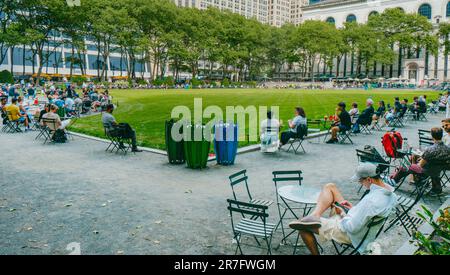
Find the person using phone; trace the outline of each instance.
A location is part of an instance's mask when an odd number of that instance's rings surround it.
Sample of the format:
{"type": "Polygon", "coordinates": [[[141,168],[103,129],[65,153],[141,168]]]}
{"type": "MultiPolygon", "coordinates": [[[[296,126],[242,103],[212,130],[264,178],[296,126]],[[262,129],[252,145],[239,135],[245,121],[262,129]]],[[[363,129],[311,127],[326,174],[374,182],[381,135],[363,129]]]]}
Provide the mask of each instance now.
{"type": "MultiPolygon", "coordinates": [[[[397,204],[397,196],[393,193],[394,189],[383,181],[380,176],[380,171],[375,164],[367,163],[360,163],[352,180],[358,182],[370,191],[355,205],[344,199],[336,184],[330,183],[325,185],[320,194],[315,208],[311,214],[289,224],[292,229],[298,230],[300,235],[312,255],[318,255],[319,253],[316,241],[314,234],[318,235],[320,241],[329,241],[334,240],[340,243],[352,244],[356,247],[361,242],[365,235],[368,223],[375,217],[388,217],[394,209],[397,204]],[[321,216],[328,210],[333,210],[336,214],[327,219],[321,216]]],[[[375,235],[369,234],[362,245],[358,248],[359,253],[364,253],[368,244],[375,239],[375,235]]]]}

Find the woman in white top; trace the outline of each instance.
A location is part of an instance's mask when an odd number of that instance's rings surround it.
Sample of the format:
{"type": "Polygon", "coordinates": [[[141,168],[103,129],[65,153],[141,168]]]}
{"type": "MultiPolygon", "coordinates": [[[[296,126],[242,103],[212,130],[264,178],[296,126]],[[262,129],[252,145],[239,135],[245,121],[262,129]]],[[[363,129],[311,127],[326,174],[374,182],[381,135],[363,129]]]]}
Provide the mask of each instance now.
{"type": "Polygon", "coordinates": [[[276,118],[272,118],[272,113],[270,110],[267,114],[267,119],[266,119],[261,122],[260,129],[261,137],[260,135],[261,143],[261,151],[264,152],[274,152],[278,150],[279,142],[278,134],[280,125],[280,123],[276,118]]]}
{"type": "Polygon", "coordinates": [[[359,111],[358,106],[356,102],[355,101],[352,105],[352,109],[348,112],[351,118],[351,121],[353,125],[356,121],[359,114],[359,111]]]}

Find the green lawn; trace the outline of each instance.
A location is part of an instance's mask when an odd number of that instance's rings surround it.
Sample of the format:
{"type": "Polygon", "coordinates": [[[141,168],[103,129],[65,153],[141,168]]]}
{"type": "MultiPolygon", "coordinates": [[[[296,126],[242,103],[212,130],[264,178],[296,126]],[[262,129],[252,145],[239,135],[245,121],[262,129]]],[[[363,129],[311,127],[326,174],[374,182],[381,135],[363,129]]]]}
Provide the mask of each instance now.
{"type": "MultiPolygon", "coordinates": [[[[118,101],[119,107],[113,112],[118,122],[129,122],[132,127],[136,129],[138,142],[143,146],[165,149],[164,121],[170,118],[173,106],[183,105],[187,106],[192,110],[194,103],[194,98],[203,98],[203,109],[210,105],[217,105],[225,111],[225,106],[234,106],[241,105],[245,107],[251,105],[258,106],[280,106],[280,119],[286,122],[293,117],[293,108],[298,105],[305,109],[307,117],[311,119],[333,114],[336,104],[340,101],[346,102],[348,106],[353,102],[357,102],[362,111],[366,97],[370,96],[376,101],[383,99],[387,103],[393,103],[395,96],[412,100],[413,97],[423,94],[427,94],[429,100],[436,99],[438,92],[431,92],[399,90],[373,90],[369,91],[357,90],[326,90],[322,91],[316,90],[278,90],[248,89],[210,89],[206,90],[111,90],[115,105],[118,101]]],[[[101,122],[101,116],[93,116],[77,120],[72,129],[76,131],[95,136],[104,137],[103,128],[101,122]]]]}

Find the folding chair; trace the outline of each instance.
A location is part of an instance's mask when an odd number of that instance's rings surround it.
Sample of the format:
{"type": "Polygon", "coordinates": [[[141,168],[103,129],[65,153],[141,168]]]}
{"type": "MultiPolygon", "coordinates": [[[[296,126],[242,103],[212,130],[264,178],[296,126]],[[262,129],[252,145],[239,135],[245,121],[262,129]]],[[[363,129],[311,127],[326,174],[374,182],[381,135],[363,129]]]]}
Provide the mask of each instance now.
{"type": "Polygon", "coordinates": [[[426,121],[424,122],[428,121],[427,117],[426,116],[427,112],[424,112],[420,111],[419,113],[418,111],[418,116],[417,120],[420,121],[426,121]]]}
{"type": "Polygon", "coordinates": [[[406,117],[405,119],[406,114],[403,115],[399,114],[395,114],[392,120],[388,122],[388,127],[395,127],[399,128],[404,127],[404,123],[406,123],[406,117]]]}
{"type": "Polygon", "coordinates": [[[347,140],[351,143],[349,144],[353,144],[353,142],[350,137],[351,130],[346,130],[342,131],[339,131],[337,135],[337,136],[339,143],[344,144],[346,141],[347,140]]]}
{"type": "Polygon", "coordinates": [[[384,111],[380,116],[381,117],[377,119],[373,125],[373,130],[380,131],[384,130],[383,129],[383,125],[380,125],[380,119],[383,119],[384,115],[384,111]]]}
{"type": "Polygon", "coordinates": [[[57,125],[56,119],[52,118],[42,118],[43,126],[40,133],[38,135],[35,139],[37,139],[39,136],[40,134],[43,138],[44,136],[44,144],[48,142],[53,142],[53,137],[55,133],[57,128],[58,128],[57,125]]]}
{"type": "Polygon", "coordinates": [[[304,153],[306,153],[306,152],[302,144],[304,140],[304,136],[308,135],[307,134],[308,129],[307,126],[301,125],[300,124],[297,128],[297,131],[295,136],[288,141],[289,145],[287,152],[289,152],[291,148],[292,150],[293,148],[294,154],[297,154],[299,148],[301,147],[304,153]],[[297,142],[297,146],[293,145],[297,142]]]}
{"type": "Polygon", "coordinates": [[[414,112],[409,109],[408,109],[404,116],[405,117],[404,120],[405,124],[409,122],[414,123],[416,123],[418,121],[417,116],[414,112]]]}
{"type": "Polygon", "coordinates": [[[7,125],[6,132],[9,133],[19,133],[23,132],[19,125],[20,125],[20,121],[18,120],[11,120],[11,116],[10,112],[6,111],[6,115],[7,121],[6,120],[7,125]]]}
{"type": "Polygon", "coordinates": [[[369,236],[374,235],[372,242],[379,236],[382,231],[387,219],[386,217],[382,217],[374,216],[366,226],[367,228],[365,233],[358,245],[354,246],[352,244],[340,243],[336,241],[332,240],[333,245],[338,255],[344,255],[348,250],[348,255],[358,255],[362,253],[359,250],[363,244],[367,241],[369,236]]]}
{"type": "Polygon", "coordinates": [[[428,184],[430,184],[430,178],[426,176],[420,178],[419,182],[416,183],[416,190],[412,193],[416,196],[413,198],[402,196],[398,196],[398,204],[394,212],[395,217],[389,222],[388,227],[383,231],[386,232],[395,225],[401,225],[411,238],[415,230],[416,232],[418,225],[422,224],[423,220],[419,217],[413,216],[408,213],[413,209],[413,208],[422,198],[426,189],[428,184]]]}
{"type": "Polygon", "coordinates": [[[241,171],[233,174],[229,176],[230,184],[232,189],[233,195],[234,200],[238,200],[235,190],[236,187],[244,185],[247,192],[248,199],[247,200],[249,203],[259,205],[269,206],[273,204],[273,201],[261,199],[254,199],[251,194],[248,184],[248,177],[246,174],[247,170],[243,170],[241,171]]]}
{"type": "Polygon", "coordinates": [[[109,125],[104,125],[104,129],[105,135],[108,139],[110,142],[108,146],[105,150],[106,152],[110,151],[111,152],[123,152],[124,154],[128,154],[127,153],[131,148],[130,143],[131,145],[130,139],[121,137],[122,136],[116,135],[111,135],[110,131],[108,131],[109,125]]]}
{"type": "Polygon", "coordinates": [[[422,145],[423,146],[427,147],[433,145],[433,140],[431,136],[431,132],[428,130],[426,130],[418,129],[419,143],[419,148],[422,149],[422,145]]]}
{"type": "Polygon", "coordinates": [[[280,219],[276,226],[275,230],[277,230],[280,225],[281,227],[283,238],[281,243],[286,243],[286,239],[295,232],[295,230],[287,235],[285,233],[283,222],[287,213],[290,215],[292,219],[299,219],[298,215],[293,210],[303,210],[303,216],[306,216],[313,207],[306,204],[302,207],[291,207],[278,193],[278,188],[280,184],[285,184],[290,185],[297,184],[301,186],[301,183],[303,179],[302,175],[302,171],[298,170],[294,170],[292,171],[273,171],[273,181],[275,186],[276,194],[276,199],[277,207],[280,219]]]}
{"type": "MultiPolygon", "coordinates": [[[[378,166],[381,171],[381,175],[384,176],[388,176],[391,167],[395,167],[394,165],[390,165],[390,162],[385,159],[379,154],[377,155],[374,153],[367,151],[356,149],[357,159],[358,159],[358,163],[365,162],[369,162],[374,164],[378,166]]],[[[362,189],[362,185],[361,184],[357,192],[359,194],[362,189]]]]}
{"type": "Polygon", "coordinates": [[[230,213],[233,235],[233,239],[236,240],[237,246],[235,252],[236,256],[238,249],[241,255],[243,255],[241,239],[243,235],[254,237],[255,239],[259,238],[264,240],[267,247],[267,254],[271,256],[271,244],[273,233],[275,230],[275,224],[266,222],[269,216],[267,212],[269,206],[253,204],[229,199],[227,201],[229,205],[227,209],[228,209],[230,213]],[[243,217],[239,222],[235,223],[233,213],[238,213],[243,217]],[[244,217],[246,215],[256,217],[256,219],[248,219],[244,217]]]}

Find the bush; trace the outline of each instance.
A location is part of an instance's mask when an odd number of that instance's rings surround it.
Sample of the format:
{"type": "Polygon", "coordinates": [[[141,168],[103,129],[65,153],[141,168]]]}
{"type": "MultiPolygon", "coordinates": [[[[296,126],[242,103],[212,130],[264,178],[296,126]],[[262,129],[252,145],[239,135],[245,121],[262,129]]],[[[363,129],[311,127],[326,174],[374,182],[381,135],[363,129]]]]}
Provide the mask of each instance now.
{"type": "Polygon", "coordinates": [[[191,83],[193,88],[195,88],[203,84],[204,83],[196,78],[192,78],[191,83]]]}
{"type": "Polygon", "coordinates": [[[222,85],[225,87],[229,87],[230,86],[230,82],[228,78],[224,78],[222,82],[222,85]]]}
{"type": "Polygon", "coordinates": [[[442,210],[439,210],[439,216],[436,221],[434,221],[432,212],[424,206],[422,206],[423,212],[417,212],[418,216],[424,220],[433,227],[434,231],[432,236],[425,236],[417,230],[415,237],[414,238],[420,249],[415,253],[422,255],[450,255],[450,206],[442,210]]]}
{"type": "Polygon", "coordinates": [[[154,86],[160,86],[164,84],[164,80],[158,78],[158,79],[153,80],[152,83],[154,86]]]}
{"type": "Polygon", "coordinates": [[[87,80],[87,78],[83,76],[72,76],[70,79],[71,82],[76,84],[78,85],[82,85],[84,81],[85,83],[87,80]]]}
{"type": "Polygon", "coordinates": [[[12,74],[8,70],[4,70],[0,72],[0,83],[12,83],[10,84],[14,83],[14,79],[12,74]]]}
{"type": "Polygon", "coordinates": [[[168,86],[169,87],[173,87],[175,84],[174,78],[171,76],[169,76],[165,78],[164,84],[168,86]]]}

